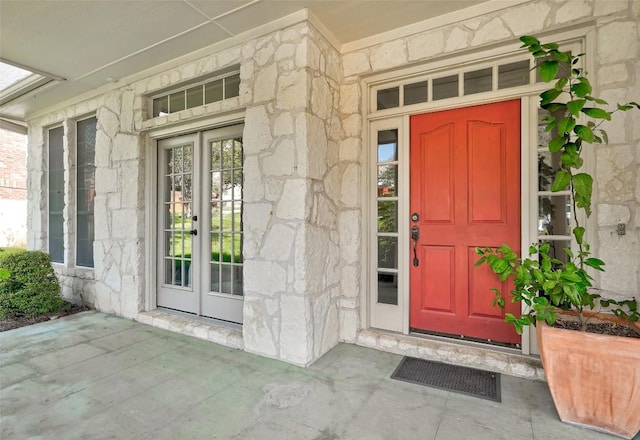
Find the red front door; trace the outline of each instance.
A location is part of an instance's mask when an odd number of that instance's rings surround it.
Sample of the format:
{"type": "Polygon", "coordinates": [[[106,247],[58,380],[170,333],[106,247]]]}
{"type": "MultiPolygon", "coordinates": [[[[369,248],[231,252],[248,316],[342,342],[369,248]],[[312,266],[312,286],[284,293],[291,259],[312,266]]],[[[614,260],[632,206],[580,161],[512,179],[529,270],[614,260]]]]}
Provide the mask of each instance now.
{"type": "MultiPolygon", "coordinates": [[[[411,176],[410,201],[412,231],[416,226],[419,234],[414,255],[414,241],[411,242],[411,260],[410,326],[415,329],[517,344],[521,340],[511,325],[505,324],[502,309],[492,307],[494,295],[488,289],[498,286],[504,294],[512,287],[506,283],[501,286],[496,276],[485,266],[474,269],[476,247],[497,247],[506,242],[520,254],[520,100],[506,102],[413,116],[411,122],[410,167],[411,176]]],[[[507,312],[518,313],[521,304],[507,301],[507,312]]]]}

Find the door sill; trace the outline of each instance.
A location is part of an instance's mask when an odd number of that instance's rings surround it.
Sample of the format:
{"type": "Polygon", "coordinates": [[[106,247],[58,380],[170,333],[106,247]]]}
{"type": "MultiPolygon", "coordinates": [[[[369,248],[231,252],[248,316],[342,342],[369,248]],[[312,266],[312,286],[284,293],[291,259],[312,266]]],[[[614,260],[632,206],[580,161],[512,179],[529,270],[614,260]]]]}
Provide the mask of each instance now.
{"type": "Polygon", "coordinates": [[[242,332],[242,326],[237,324],[201,317],[191,314],[169,309],[160,308],[153,310],[139,313],[135,320],[151,326],[194,337],[225,346],[236,349],[243,350],[244,346],[242,332]]]}
{"type": "Polygon", "coordinates": [[[520,353],[521,349],[521,344],[511,343],[507,343],[496,341],[479,338],[470,337],[463,335],[459,335],[411,328],[409,334],[418,337],[428,337],[441,338],[444,340],[458,341],[460,342],[478,344],[482,346],[498,347],[515,350],[520,353]]]}

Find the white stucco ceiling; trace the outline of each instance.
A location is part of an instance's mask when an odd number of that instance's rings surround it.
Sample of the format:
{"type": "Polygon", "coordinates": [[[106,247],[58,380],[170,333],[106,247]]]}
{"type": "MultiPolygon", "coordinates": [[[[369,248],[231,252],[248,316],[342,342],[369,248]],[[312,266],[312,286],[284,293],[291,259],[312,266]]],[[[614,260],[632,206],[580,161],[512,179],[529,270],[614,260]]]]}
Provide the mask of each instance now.
{"type": "Polygon", "coordinates": [[[31,92],[0,107],[0,116],[20,120],[34,112],[181,56],[236,36],[306,8],[332,33],[337,44],[344,44],[477,5],[488,0],[187,0],[92,0],[76,1],[54,0],[0,0],[0,58],[38,72],[46,73],[66,80],[31,92]]]}

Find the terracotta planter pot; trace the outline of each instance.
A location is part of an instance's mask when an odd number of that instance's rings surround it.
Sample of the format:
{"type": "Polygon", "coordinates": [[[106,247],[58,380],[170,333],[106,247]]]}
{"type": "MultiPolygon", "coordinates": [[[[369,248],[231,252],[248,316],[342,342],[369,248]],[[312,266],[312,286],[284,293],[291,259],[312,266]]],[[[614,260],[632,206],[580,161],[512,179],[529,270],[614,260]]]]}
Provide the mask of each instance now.
{"type": "Polygon", "coordinates": [[[565,422],[582,426],[630,439],[640,430],[640,339],[596,334],[550,327],[543,323],[538,323],[536,328],[539,347],[547,381],[560,419],[565,422]]]}

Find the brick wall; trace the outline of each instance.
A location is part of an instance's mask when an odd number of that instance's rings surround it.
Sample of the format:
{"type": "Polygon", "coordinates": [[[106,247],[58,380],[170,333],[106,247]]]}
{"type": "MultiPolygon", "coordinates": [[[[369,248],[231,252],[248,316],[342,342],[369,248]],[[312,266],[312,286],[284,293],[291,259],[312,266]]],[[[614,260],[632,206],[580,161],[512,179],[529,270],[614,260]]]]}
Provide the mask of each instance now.
{"type": "Polygon", "coordinates": [[[0,199],[9,200],[27,200],[26,182],[27,176],[27,135],[14,132],[0,127],[0,199]]]}

